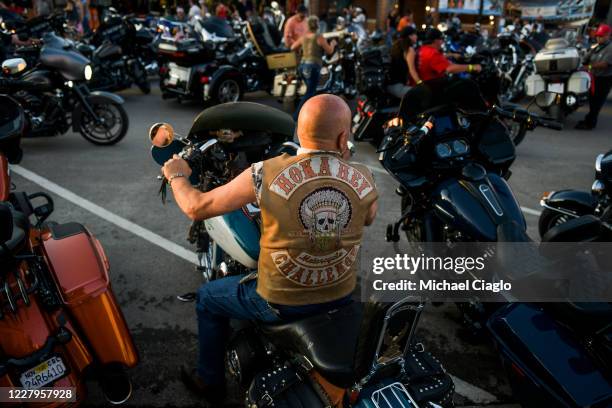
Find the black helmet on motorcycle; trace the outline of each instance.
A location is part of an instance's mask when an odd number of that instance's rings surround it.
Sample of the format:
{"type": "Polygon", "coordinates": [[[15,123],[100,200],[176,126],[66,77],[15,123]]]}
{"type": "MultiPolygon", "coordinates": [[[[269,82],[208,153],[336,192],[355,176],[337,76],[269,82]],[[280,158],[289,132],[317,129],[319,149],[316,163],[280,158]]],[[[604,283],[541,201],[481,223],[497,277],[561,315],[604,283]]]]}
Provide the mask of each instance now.
{"type": "Polygon", "coordinates": [[[10,163],[15,164],[19,162],[22,156],[22,152],[20,148],[20,140],[26,130],[27,123],[24,112],[20,104],[11,97],[4,95],[0,95],[0,151],[5,154],[10,163]]]}

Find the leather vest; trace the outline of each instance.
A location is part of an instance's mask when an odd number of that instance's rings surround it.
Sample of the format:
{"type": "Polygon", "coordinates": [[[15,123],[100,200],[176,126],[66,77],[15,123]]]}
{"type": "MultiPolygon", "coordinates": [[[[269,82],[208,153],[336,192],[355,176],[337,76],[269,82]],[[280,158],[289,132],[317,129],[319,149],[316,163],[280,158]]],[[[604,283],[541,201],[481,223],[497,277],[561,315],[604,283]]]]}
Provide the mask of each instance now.
{"type": "Polygon", "coordinates": [[[353,291],[356,285],[357,260],[365,222],[370,207],[377,197],[377,191],[370,171],[363,165],[346,162],[333,152],[312,152],[296,156],[283,155],[263,162],[263,178],[260,203],[262,225],[261,250],[259,255],[257,292],[268,302],[285,305],[302,305],[329,302],[348,295],[353,291]]]}

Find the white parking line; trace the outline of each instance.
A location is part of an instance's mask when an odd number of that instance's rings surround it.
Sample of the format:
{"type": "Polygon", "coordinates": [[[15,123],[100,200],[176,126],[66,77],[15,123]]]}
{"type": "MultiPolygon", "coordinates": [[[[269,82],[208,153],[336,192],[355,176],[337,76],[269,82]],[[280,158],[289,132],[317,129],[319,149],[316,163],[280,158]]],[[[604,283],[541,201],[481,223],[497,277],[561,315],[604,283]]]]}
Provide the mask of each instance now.
{"type": "Polygon", "coordinates": [[[113,213],[82,197],[35,173],[20,166],[10,166],[12,171],[34,183],[86,210],[118,227],[170,252],[179,257],[194,264],[198,265],[197,255],[193,252],[155,233],[113,213]]]}
{"type": "MultiPolygon", "coordinates": [[[[539,217],[542,211],[522,206],[520,208],[525,214],[539,217]]],[[[391,177],[386,170],[383,169],[379,167],[368,165],[366,165],[371,171],[375,173],[387,175],[387,176],[391,177]]]]}
{"type": "MultiPolygon", "coordinates": [[[[197,257],[195,253],[155,233],[111,212],[96,204],[33,172],[18,165],[13,165],[10,169],[17,174],[70,202],[86,210],[108,222],[147,241],[185,260],[197,265],[197,257]]],[[[475,403],[488,403],[496,401],[496,397],[484,390],[456,377],[451,375],[456,387],[456,392],[466,398],[475,403]]]]}

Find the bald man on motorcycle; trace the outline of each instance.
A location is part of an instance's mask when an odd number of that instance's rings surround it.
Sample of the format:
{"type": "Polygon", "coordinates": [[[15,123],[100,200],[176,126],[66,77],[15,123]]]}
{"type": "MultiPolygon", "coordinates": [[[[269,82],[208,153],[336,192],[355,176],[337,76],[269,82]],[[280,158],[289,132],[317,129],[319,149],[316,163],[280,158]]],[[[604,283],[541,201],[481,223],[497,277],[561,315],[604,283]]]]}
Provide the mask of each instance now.
{"type": "Polygon", "coordinates": [[[270,324],[295,320],[336,308],[350,302],[356,285],[358,256],[364,227],[372,223],[376,214],[378,193],[371,173],[366,166],[351,162],[348,144],[351,124],[351,111],[343,100],[333,95],[319,95],[308,100],[300,112],[296,131],[301,145],[296,156],[284,155],[253,164],[229,183],[208,192],[202,192],[194,188],[189,181],[191,170],[186,161],[176,156],[165,163],[162,170],[172,189],[176,202],[184,213],[193,220],[201,220],[231,212],[255,202],[261,209],[261,235],[257,274],[227,277],[206,283],[198,291],[196,308],[199,332],[199,356],[197,369],[182,368],[182,378],[188,387],[212,403],[219,403],[225,398],[224,352],[230,329],[229,319],[251,320],[270,324]]]}

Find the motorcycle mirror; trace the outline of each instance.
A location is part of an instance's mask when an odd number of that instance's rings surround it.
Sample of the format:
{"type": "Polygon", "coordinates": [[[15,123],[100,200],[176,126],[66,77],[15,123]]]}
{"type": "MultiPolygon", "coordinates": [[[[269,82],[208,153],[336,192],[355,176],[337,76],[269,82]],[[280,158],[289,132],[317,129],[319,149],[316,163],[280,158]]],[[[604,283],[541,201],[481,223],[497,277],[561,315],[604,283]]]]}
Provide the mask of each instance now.
{"type": "Polygon", "coordinates": [[[536,105],[542,109],[545,109],[553,105],[556,99],[559,94],[553,92],[543,91],[544,92],[540,92],[535,98],[535,101],[536,105]]]}
{"type": "Polygon", "coordinates": [[[12,75],[18,74],[26,69],[27,65],[26,61],[22,58],[12,58],[7,60],[2,63],[2,71],[7,74],[12,75]]]}
{"type": "Polygon", "coordinates": [[[162,122],[153,124],[149,131],[149,137],[152,144],[157,147],[161,148],[166,147],[170,145],[174,139],[175,134],[172,126],[169,123],[162,122]]]}

